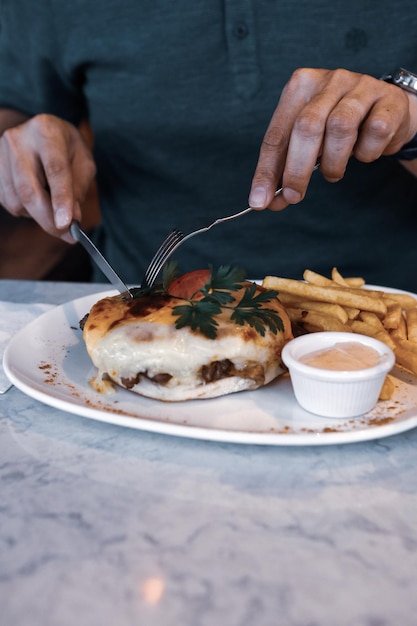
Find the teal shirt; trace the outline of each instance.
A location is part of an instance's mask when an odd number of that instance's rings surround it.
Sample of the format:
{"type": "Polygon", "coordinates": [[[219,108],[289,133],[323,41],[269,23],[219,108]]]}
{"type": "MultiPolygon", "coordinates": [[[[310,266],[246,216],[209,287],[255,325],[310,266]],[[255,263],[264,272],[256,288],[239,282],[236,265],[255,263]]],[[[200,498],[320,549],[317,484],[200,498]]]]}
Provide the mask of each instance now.
{"type": "MultiPolygon", "coordinates": [[[[0,106],[16,108],[30,114],[50,112],[75,123],[88,116],[95,135],[95,156],[103,222],[95,234],[97,242],[125,280],[136,284],[160,242],[174,226],[186,231],[245,208],[261,141],[285,83],[297,67],[345,68],[377,77],[400,66],[417,71],[417,12],[414,0],[331,0],[220,0],[164,2],[160,0],[37,0],[2,0],[0,11],[0,106]]],[[[326,183],[319,172],[314,174],[305,201],[278,213],[254,212],[185,243],[176,256],[185,271],[213,264],[240,264],[252,278],[270,274],[300,278],[305,267],[328,274],[334,265],[344,274],[365,276],[368,282],[417,290],[417,181],[392,158],[382,158],[370,165],[351,160],[343,180],[334,184],[326,183]]]]}

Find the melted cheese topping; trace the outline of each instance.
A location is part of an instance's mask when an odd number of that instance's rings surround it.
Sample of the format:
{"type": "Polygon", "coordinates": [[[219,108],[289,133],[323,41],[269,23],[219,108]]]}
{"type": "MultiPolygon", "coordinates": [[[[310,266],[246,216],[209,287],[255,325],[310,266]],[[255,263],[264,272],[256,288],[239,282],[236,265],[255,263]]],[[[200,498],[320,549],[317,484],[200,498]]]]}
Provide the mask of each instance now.
{"type": "Polygon", "coordinates": [[[284,371],[281,361],[281,350],[285,342],[292,337],[291,324],[279,300],[266,304],[271,308],[277,309],[283,320],[285,331],[275,335],[267,329],[264,338],[248,326],[240,326],[230,321],[230,312],[223,312],[215,318],[219,325],[216,340],[209,339],[201,333],[187,327],[179,329],[175,327],[175,318],[172,314],[172,308],[185,301],[173,297],[159,296],[142,297],[136,300],[124,300],[118,296],[112,298],[105,298],[94,305],[85,324],[84,337],[88,353],[100,374],[105,373],[116,383],[137,393],[164,400],[183,400],[198,397],[212,397],[246,389],[253,389],[269,382],[284,371]]]}

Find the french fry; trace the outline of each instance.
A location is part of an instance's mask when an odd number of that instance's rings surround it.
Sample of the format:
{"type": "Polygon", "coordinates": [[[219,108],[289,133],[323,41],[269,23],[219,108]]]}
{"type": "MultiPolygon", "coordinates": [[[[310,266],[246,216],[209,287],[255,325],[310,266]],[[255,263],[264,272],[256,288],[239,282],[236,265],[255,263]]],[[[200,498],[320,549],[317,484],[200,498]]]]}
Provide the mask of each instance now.
{"type": "Polygon", "coordinates": [[[361,311],[359,315],[360,320],[374,327],[376,330],[385,332],[385,329],[381,321],[375,313],[367,311],[361,311]]]}
{"type": "Polygon", "coordinates": [[[394,351],[397,363],[415,375],[417,375],[417,349],[414,344],[406,340],[395,343],[394,351]]]}
{"type": "Polygon", "coordinates": [[[365,284],[365,280],[361,277],[343,277],[337,268],[333,266],[331,274],[331,279],[328,278],[311,270],[305,270],[303,277],[305,281],[321,286],[334,286],[336,285],[344,287],[359,288],[365,284]]]}
{"type": "Polygon", "coordinates": [[[343,307],[346,312],[348,316],[348,319],[351,320],[357,319],[361,311],[357,308],[347,307],[343,307]]]}
{"type": "Polygon", "coordinates": [[[361,277],[346,277],[344,279],[348,286],[352,288],[359,288],[365,285],[365,280],[361,277]]]}
{"type": "Polygon", "coordinates": [[[349,287],[349,285],[345,278],[342,276],[336,267],[332,268],[331,276],[332,280],[340,286],[349,287]]]}
{"type": "Polygon", "coordinates": [[[313,300],[329,302],[373,312],[382,317],[386,316],[387,307],[382,298],[376,298],[369,295],[367,290],[363,290],[338,287],[323,287],[301,282],[293,279],[288,279],[271,276],[266,276],[262,284],[266,288],[297,295],[313,300]]]}
{"type": "Polygon", "coordinates": [[[383,400],[382,401],[391,399],[392,396],[395,390],[395,386],[393,380],[388,374],[385,378],[379,397],[379,400],[383,400]]]}
{"type": "Polygon", "coordinates": [[[353,332],[364,335],[369,336],[382,341],[392,349],[393,349],[397,346],[394,341],[387,331],[376,328],[375,325],[370,324],[366,322],[359,320],[352,320],[349,324],[353,332]]]}
{"type": "Polygon", "coordinates": [[[301,297],[303,296],[298,296],[293,294],[282,292],[280,292],[278,297],[281,302],[286,306],[299,305],[297,304],[301,302],[306,300],[301,297]]]}
{"type": "Polygon", "coordinates": [[[410,340],[399,340],[394,343],[396,343],[396,347],[400,346],[401,347],[405,350],[415,354],[417,355],[417,345],[413,342],[408,341],[410,340]]]}
{"type": "Polygon", "coordinates": [[[403,310],[407,310],[413,308],[417,306],[417,301],[411,294],[401,293],[381,292],[385,301],[389,303],[393,301],[398,302],[401,306],[403,310]]]}
{"type": "Polygon", "coordinates": [[[401,310],[401,316],[400,318],[398,327],[390,331],[390,334],[392,338],[396,341],[407,340],[407,331],[406,320],[401,310]]]}
{"type": "Polygon", "coordinates": [[[306,300],[299,296],[283,292],[279,292],[279,300],[287,307],[298,308],[303,308],[309,310],[322,310],[322,311],[335,316],[343,323],[347,323],[348,319],[355,319],[360,315],[360,310],[361,309],[343,306],[336,304],[325,302],[306,300]]]}
{"type": "Polygon", "coordinates": [[[341,322],[335,317],[322,312],[292,308],[286,308],[286,311],[292,323],[294,323],[306,328],[308,330],[314,328],[313,332],[322,331],[352,332],[349,326],[341,322]]]}
{"type": "Polygon", "coordinates": [[[385,317],[382,321],[384,327],[388,330],[392,330],[396,329],[400,326],[402,315],[402,310],[401,306],[398,302],[394,301],[387,305],[387,313],[385,317]]]}
{"type": "Polygon", "coordinates": [[[320,274],[308,269],[306,269],[303,274],[303,277],[306,282],[313,285],[325,287],[328,286],[334,286],[334,281],[320,274]]]}
{"type": "Polygon", "coordinates": [[[407,309],[405,318],[407,327],[407,336],[408,340],[412,342],[417,344],[417,307],[407,309]]]}
{"type": "Polygon", "coordinates": [[[362,287],[365,283],[364,277],[348,277],[342,276],[337,267],[332,267],[331,277],[334,282],[342,286],[354,288],[358,288],[362,287]]]}
{"type": "MultiPolygon", "coordinates": [[[[289,302],[287,306],[291,308],[320,312],[336,318],[341,324],[347,324],[349,318],[346,310],[341,305],[324,302],[315,301],[293,300],[289,302]]],[[[284,299],[282,304],[286,304],[284,299]]]]}
{"type": "Polygon", "coordinates": [[[366,293],[369,297],[371,297],[375,299],[379,299],[383,300],[386,305],[388,305],[384,292],[373,289],[367,288],[359,288],[349,287],[349,290],[353,293],[358,294],[362,294],[366,293]]]}

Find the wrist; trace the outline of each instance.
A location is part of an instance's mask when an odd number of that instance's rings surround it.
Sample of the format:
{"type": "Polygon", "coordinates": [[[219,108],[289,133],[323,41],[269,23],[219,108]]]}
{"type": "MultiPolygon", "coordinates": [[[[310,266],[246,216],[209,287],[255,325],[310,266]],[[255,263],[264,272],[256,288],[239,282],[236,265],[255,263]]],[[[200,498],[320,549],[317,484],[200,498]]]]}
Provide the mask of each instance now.
{"type": "MultiPolygon", "coordinates": [[[[393,84],[406,91],[409,94],[410,104],[412,101],[413,107],[409,106],[417,111],[417,74],[403,68],[400,68],[395,71],[381,76],[381,80],[393,84]]],[[[417,159],[417,132],[406,144],[396,153],[389,156],[401,160],[405,160],[409,161],[417,159]]]]}
{"type": "Polygon", "coordinates": [[[413,160],[417,160],[417,132],[416,135],[396,153],[389,156],[401,160],[406,160],[408,161],[413,160]]]}

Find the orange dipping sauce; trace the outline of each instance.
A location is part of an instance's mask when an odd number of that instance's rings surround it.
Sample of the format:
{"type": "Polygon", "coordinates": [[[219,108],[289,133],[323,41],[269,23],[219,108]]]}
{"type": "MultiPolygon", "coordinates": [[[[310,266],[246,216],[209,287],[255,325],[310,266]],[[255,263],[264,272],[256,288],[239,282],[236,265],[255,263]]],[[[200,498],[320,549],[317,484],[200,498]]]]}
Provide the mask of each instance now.
{"type": "Polygon", "coordinates": [[[374,349],[358,342],[353,341],[349,342],[336,343],[334,346],[314,351],[305,355],[299,359],[300,362],[317,368],[331,370],[357,370],[372,367],[378,364],[382,356],[374,349]]]}

